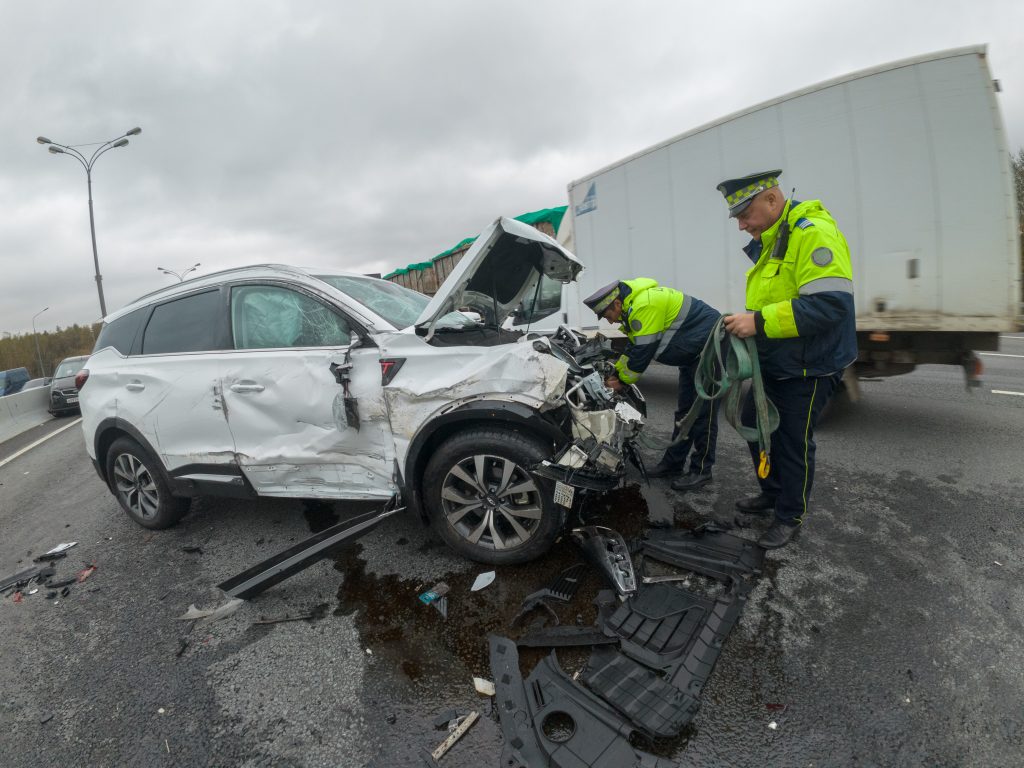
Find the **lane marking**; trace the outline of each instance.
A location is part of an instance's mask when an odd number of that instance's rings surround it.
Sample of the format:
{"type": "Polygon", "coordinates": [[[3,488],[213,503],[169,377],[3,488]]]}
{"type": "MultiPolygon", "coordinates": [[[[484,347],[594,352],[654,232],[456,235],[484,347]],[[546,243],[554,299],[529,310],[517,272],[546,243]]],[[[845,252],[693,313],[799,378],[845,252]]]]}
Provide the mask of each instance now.
{"type": "Polygon", "coordinates": [[[82,419],[80,416],[78,419],[45,436],[23,448],[4,460],[0,461],[0,467],[2,467],[41,444],[55,436],[76,425],[81,423],[82,419]]]}
{"type": "Polygon", "coordinates": [[[1024,355],[1018,354],[995,353],[985,352],[976,353],[982,356],[993,356],[997,357],[1018,358],[1024,358],[1024,355]]]}
{"type": "Polygon", "coordinates": [[[1007,395],[1020,396],[1024,397],[1024,392],[1007,391],[999,390],[992,390],[992,393],[995,394],[1007,395]]]}

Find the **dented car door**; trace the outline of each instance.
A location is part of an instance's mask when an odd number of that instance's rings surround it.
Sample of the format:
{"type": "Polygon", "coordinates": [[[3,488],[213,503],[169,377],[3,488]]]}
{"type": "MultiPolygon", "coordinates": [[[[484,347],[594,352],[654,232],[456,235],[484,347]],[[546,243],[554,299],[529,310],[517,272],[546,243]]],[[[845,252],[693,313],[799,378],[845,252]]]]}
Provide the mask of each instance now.
{"type": "Polygon", "coordinates": [[[393,445],[382,396],[379,351],[341,311],[324,298],[294,285],[263,284],[232,285],[230,298],[233,350],[222,357],[224,405],[240,467],[260,496],[373,499],[390,497],[395,493],[393,445]]]}

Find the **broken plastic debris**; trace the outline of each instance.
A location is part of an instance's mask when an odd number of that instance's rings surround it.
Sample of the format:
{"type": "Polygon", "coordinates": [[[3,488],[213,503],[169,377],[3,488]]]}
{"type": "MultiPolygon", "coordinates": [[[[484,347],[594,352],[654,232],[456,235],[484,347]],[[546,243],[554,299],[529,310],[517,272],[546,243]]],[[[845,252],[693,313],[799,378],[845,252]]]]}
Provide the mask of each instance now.
{"type": "Polygon", "coordinates": [[[66,543],[62,543],[56,546],[43,554],[50,555],[59,553],[71,548],[77,545],[77,542],[70,542],[66,543]]]}
{"type": "Polygon", "coordinates": [[[473,679],[475,688],[478,693],[485,696],[495,696],[495,687],[493,682],[479,677],[474,677],[473,679]]]}
{"type": "Polygon", "coordinates": [[[161,707],[157,709],[158,714],[163,714],[165,713],[165,709],[162,707],[161,707]]]}
{"type": "Polygon", "coordinates": [[[768,728],[772,730],[776,730],[778,727],[777,722],[773,721],[768,724],[768,728]]]}
{"type": "Polygon", "coordinates": [[[190,605],[186,613],[179,617],[178,620],[192,620],[207,619],[210,621],[215,621],[230,615],[236,611],[242,604],[245,601],[239,598],[234,598],[219,606],[212,609],[199,609],[193,604],[190,605]]]}
{"type": "Polygon", "coordinates": [[[372,655],[372,650],[369,648],[366,649],[366,654],[368,655],[372,655]]]}
{"type": "Polygon", "coordinates": [[[78,572],[77,576],[77,580],[79,583],[83,582],[91,576],[97,569],[94,563],[85,568],[78,572]]]}
{"type": "Polygon", "coordinates": [[[447,596],[442,596],[430,604],[442,615],[442,616],[446,621],[448,614],[448,600],[447,596]]]}
{"type": "Polygon", "coordinates": [[[450,588],[445,582],[438,582],[429,590],[419,595],[418,598],[423,604],[428,605],[443,596],[447,594],[450,588]]]}
{"type": "Polygon", "coordinates": [[[495,579],[496,574],[495,571],[490,571],[479,574],[476,578],[470,589],[472,591],[478,591],[490,585],[495,579]]]}
{"type": "Polygon", "coordinates": [[[479,713],[474,710],[468,714],[458,727],[430,754],[435,761],[440,759],[466,732],[476,721],[479,717],[479,713]]]}
{"type": "Polygon", "coordinates": [[[998,566],[1002,566],[1002,563],[994,560],[993,563],[998,566]]]}

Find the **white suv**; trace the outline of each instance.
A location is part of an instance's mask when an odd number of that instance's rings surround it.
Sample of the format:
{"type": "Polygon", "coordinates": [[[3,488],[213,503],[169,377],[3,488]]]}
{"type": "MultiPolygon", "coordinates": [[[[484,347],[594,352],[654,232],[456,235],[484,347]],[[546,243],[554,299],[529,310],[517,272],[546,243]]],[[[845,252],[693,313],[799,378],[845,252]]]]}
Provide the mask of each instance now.
{"type": "Polygon", "coordinates": [[[618,484],[643,422],[644,401],[633,387],[622,397],[603,387],[610,352],[564,327],[551,338],[521,327],[557,310],[558,283],[573,281],[583,266],[552,239],[525,224],[502,218],[485,230],[433,299],[376,278],[275,265],[244,267],[196,278],[148,295],[107,317],[94,351],[78,379],[87,449],[100,476],[132,519],[149,529],[173,526],[197,495],[401,501],[423,514],[443,540],[466,557],[490,563],[523,562],[546,552],[583,491],[603,491],[618,484]],[[456,310],[478,313],[478,322],[456,310]]]}

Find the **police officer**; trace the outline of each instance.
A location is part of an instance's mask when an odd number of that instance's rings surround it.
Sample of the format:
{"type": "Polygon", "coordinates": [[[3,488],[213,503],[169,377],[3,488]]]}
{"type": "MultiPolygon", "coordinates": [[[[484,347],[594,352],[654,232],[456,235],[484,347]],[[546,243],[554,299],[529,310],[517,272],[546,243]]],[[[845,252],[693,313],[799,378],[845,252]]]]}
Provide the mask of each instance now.
{"type": "MultiPolygon", "coordinates": [[[[820,412],[840,380],[843,369],[857,358],[852,272],[848,246],[834,219],[819,201],[787,201],[779,185],[780,169],[721,182],[718,187],[740,229],[753,238],[744,250],[754,265],[747,273],[746,312],[726,317],[726,329],[740,338],[755,336],[766,392],[780,412],[780,425],[771,438],[770,472],[758,496],[736,503],[742,513],[767,516],[774,512],[774,522],[757,542],[764,548],[780,548],[792,540],[806,516],[815,468],[814,429],[820,412]]],[[[747,397],[742,422],[752,426],[755,417],[752,398],[747,397]]],[[[750,444],[756,467],[758,460],[757,444],[750,444]]]]}
{"type": "MultiPolygon", "coordinates": [[[[720,313],[700,300],[646,278],[612,282],[585,299],[584,303],[600,317],[619,324],[628,341],[624,354],[615,363],[616,374],[605,383],[617,391],[625,384],[635,384],[653,360],[679,368],[678,407],[675,416],[676,423],[687,413],[696,397],[694,375],[701,351],[720,313]]],[[[672,481],[671,488],[680,491],[695,490],[711,482],[717,438],[717,408],[705,402],[687,438],[669,447],[658,464],[648,472],[649,476],[658,477],[682,472],[690,453],[690,471],[672,481]]]]}

